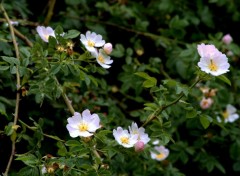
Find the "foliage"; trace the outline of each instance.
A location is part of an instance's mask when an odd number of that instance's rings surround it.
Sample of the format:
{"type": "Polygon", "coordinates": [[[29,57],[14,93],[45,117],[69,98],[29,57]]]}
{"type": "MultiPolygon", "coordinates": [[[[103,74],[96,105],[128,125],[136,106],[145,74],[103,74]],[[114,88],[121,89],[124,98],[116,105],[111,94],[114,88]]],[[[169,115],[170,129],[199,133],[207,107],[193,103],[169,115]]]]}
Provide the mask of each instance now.
{"type": "Polygon", "coordinates": [[[228,26],[238,26],[240,13],[237,9],[240,5],[239,1],[217,0],[197,0],[193,2],[185,0],[155,0],[145,1],[123,0],[111,0],[105,1],[81,0],[43,1],[35,2],[27,0],[1,1],[0,32],[0,112],[1,124],[0,128],[1,136],[0,143],[1,173],[8,175],[102,175],[164,175],[168,176],[197,175],[239,175],[240,169],[240,123],[239,119],[232,123],[224,123],[225,108],[229,104],[233,105],[239,114],[240,102],[239,91],[240,85],[240,72],[238,68],[240,52],[238,34],[236,29],[228,26]],[[226,54],[230,65],[230,72],[220,76],[215,77],[200,70],[197,65],[200,59],[197,48],[200,43],[213,44],[220,51],[226,54]],[[83,137],[71,138],[66,127],[68,118],[72,116],[74,111],[81,112],[86,109],[99,115],[101,127],[90,137],[83,137]],[[143,152],[137,152],[132,148],[125,148],[117,143],[113,136],[113,130],[120,126],[126,129],[132,122],[136,122],[138,126],[144,127],[151,140],[144,148],[143,152]],[[101,35],[105,41],[113,43],[113,50],[110,55],[113,62],[108,70],[102,67],[80,41],[81,34],[85,35],[88,30],[101,35]],[[156,140],[171,151],[169,155],[163,162],[152,159],[150,153],[155,145],[156,140]],[[54,29],[55,35],[48,38],[48,42],[44,42],[36,31],[36,26],[50,26],[54,29]],[[213,99],[213,104],[208,108],[204,109],[200,104],[203,97],[209,97],[213,99]],[[227,32],[231,34],[233,41],[229,44],[224,43],[222,39],[227,32]],[[10,170],[5,172],[11,156],[13,157],[10,170]],[[9,26],[7,22],[6,12],[12,22],[18,22],[9,26]],[[14,38],[9,29],[13,25],[13,32],[16,37],[16,47],[14,43],[14,38]],[[12,146],[16,147],[11,155],[12,146]],[[202,88],[209,88],[205,93],[202,88]]]}

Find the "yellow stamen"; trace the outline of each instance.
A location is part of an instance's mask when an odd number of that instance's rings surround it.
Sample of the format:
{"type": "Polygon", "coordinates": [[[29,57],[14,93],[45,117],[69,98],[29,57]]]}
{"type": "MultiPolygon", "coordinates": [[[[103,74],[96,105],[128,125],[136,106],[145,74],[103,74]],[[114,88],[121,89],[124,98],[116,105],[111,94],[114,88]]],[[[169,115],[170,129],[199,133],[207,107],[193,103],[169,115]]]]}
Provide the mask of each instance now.
{"type": "Polygon", "coordinates": [[[100,55],[99,54],[98,59],[100,63],[104,63],[104,59],[102,55],[100,55]]]}
{"type": "Polygon", "coordinates": [[[157,155],[156,156],[157,159],[161,159],[165,157],[166,156],[162,153],[161,153],[157,155]]]}
{"type": "Polygon", "coordinates": [[[129,142],[129,138],[127,137],[121,137],[120,139],[123,144],[128,144],[129,142]]]}
{"type": "Polygon", "coordinates": [[[49,35],[44,35],[44,37],[47,41],[49,39],[49,35]]]}
{"type": "Polygon", "coordinates": [[[95,46],[95,42],[94,42],[90,40],[88,40],[88,46],[92,47],[95,46]]]}
{"type": "Polygon", "coordinates": [[[229,117],[229,113],[226,111],[225,110],[222,114],[225,120],[226,119],[229,117]]]}
{"type": "Polygon", "coordinates": [[[216,64],[211,60],[210,59],[210,64],[208,66],[211,71],[217,71],[218,68],[216,64]]]}
{"type": "Polygon", "coordinates": [[[87,131],[88,129],[88,125],[85,123],[81,123],[79,126],[79,130],[82,131],[87,131]]]}

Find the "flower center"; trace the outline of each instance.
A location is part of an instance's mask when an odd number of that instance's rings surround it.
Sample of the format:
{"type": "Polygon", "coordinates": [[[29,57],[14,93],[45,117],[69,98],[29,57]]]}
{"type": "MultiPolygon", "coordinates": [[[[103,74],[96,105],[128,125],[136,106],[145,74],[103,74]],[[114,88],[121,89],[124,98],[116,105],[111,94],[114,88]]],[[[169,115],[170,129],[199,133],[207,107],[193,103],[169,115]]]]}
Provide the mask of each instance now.
{"type": "Polygon", "coordinates": [[[223,115],[224,119],[227,119],[229,117],[229,113],[226,111],[224,111],[222,115],[223,115]]]}
{"type": "Polygon", "coordinates": [[[88,46],[90,47],[94,47],[95,46],[95,42],[94,42],[90,40],[88,40],[88,46]]]}
{"type": "Polygon", "coordinates": [[[82,131],[87,131],[88,129],[88,125],[85,123],[81,123],[79,126],[79,130],[82,131]]]}
{"type": "Polygon", "coordinates": [[[120,139],[123,144],[128,144],[129,142],[129,138],[127,137],[121,137],[120,139]]]}
{"type": "Polygon", "coordinates": [[[216,64],[211,60],[210,61],[210,62],[209,66],[208,66],[211,71],[217,71],[218,68],[216,64]]]}
{"type": "Polygon", "coordinates": [[[47,41],[49,39],[49,35],[44,35],[44,37],[47,41]]]}
{"type": "Polygon", "coordinates": [[[162,153],[161,153],[157,155],[156,156],[157,159],[161,159],[165,157],[166,156],[162,153]]]}
{"type": "Polygon", "coordinates": [[[102,55],[99,55],[98,58],[99,62],[104,63],[104,59],[102,55]]]}

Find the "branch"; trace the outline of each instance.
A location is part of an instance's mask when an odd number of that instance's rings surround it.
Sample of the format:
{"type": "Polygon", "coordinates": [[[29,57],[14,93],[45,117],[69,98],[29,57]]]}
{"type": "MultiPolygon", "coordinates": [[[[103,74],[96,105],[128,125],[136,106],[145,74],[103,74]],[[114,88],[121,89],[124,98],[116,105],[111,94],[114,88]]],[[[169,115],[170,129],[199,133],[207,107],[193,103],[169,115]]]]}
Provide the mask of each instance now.
{"type": "MultiPolygon", "coordinates": [[[[0,3],[0,9],[2,12],[8,24],[10,31],[14,47],[15,51],[16,58],[19,59],[20,59],[19,51],[15,36],[13,27],[7,13],[6,12],[4,8],[2,3],[0,3]]],[[[18,67],[17,65],[16,80],[17,78],[17,89],[16,98],[15,111],[14,116],[13,127],[15,127],[16,126],[18,117],[19,109],[20,94],[18,90],[19,90],[20,86],[20,77],[18,67]]],[[[11,138],[12,142],[12,149],[10,157],[4,175],[7,176],[13,159],[13,157],[15,154],[15,138],[11,138]]]]}
{"type": "Polygon", "coordinates": [[[45,19],[44,24],[45,25],[47,26],[49,23],[51,19],[53,14],[53,10],[56,2],[56,0],[50,0],[48,6],[49,6],[47,15],[45,19]]]}
{"type": "MultiPolygon", "coordinates": [[[[147,119],[142,126],[143,127],[145,126],[150,122],[157,117],[157,115],[161,113],[162,111],[175,104],[179,102],[179,100],[181,100],[184,95],[184,94],[185,93],[181,92],[180,96],[176,99],[168,104],[164,106],[162,106],[156,109],[153,113],[149,115],[147,119]]],[[[201,79],[199,78],[190,86],[189,90],[191,90],[195,85],[201,81],[201,79]]]]}

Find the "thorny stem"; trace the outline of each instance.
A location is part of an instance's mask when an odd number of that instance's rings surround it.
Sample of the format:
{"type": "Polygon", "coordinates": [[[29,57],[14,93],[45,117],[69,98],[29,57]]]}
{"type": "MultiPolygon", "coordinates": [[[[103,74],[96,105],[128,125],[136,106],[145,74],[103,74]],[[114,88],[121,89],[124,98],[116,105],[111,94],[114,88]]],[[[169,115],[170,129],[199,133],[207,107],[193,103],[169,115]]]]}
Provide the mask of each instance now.
{"type": "MultiPolygon", "coordinates": [[[[181,100],[184,95],[184,94],[182,91],[178,98],[166,105],[160,107],[156,109],[153,113],[149,115],[147,119],[142,126],[143,127],[145,126],[150,122],[156,118],[158,114],[159,114],[164,110],[173,105],[179,102],[179,100],[181,100]]],[[[201,81],[201,80],[199,77],[189,88],[190,91],[195,85],[201,81]]]]}
{"type": "MultiPolygon", "coordinates": [[[[8,24],[10,31],[14,47],[15,51],[16,58],[19,59],[20,59],[19,51],[15,36],[13,27],[7,13],[4,8],[2,3],[0,3],[0,9],[2,12],[8,24]]],[[[17,87],[16,100],[14,116],[13,127],[15,127],[16,126],[18,117],[19,109],[20,94],[18,90],[19,90],[20,86],[20,77],[19,73],[18,66],[16,66],[17,68],[16,75],[17,83],[17,87]]],[[[12,162],[13,158],[15,154],[15,140],[16,139],[12,138],[12,149],[11,153],[4,175],[7,176],[12,162]]]]}

